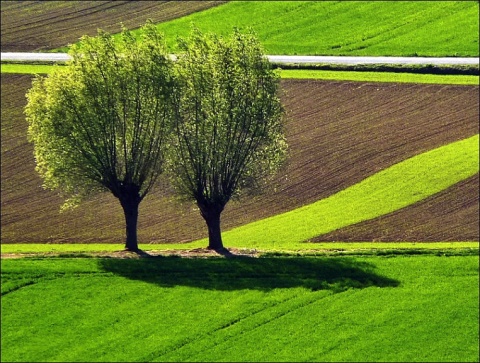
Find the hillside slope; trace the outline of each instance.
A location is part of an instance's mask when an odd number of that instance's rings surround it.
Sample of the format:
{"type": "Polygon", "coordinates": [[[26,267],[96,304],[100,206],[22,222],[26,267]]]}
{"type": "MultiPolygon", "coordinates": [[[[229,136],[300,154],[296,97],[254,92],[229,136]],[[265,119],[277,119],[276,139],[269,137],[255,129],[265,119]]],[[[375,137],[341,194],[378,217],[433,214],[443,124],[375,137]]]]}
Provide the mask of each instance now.
{"type": "Polygon", "coordinates": [[[160,22],[183,16],[221,4],[226,1],[84,1],[1,1],[1,52],[19,52],[54,49],[77,41],[83,35],[95,36],[98,28],[114,33],[120,32],[122,23],[129,29],[139,28],[149,18],[156,22],[160,22]]]}
{"type": "MultiPolygon", "coordinates": [[[[302,206],[327,197],[385,168],[415,155],[451,142],[463,139],[478,133],[479,86],[458,86],[316,81],[308,80],[283,80],[281,84],[288,118],[287,135],[290,146],[290,162],[279,175],[271,191],[253,198],[229,203],[223,215],[223,229],[225,230],[302,206]]],[[[34,170],[32,147],[26,140],[26,122],[22,112],[26,101],[24,96],[31,83],[31,76],[2,74],[2,134],[1,195],[2,243],[27,242],[124,242],[124,223],[120,205],[113,196],[106,194],[84,204],[75,210],[59,214],[60,199],[55,193],[41,189],[41,181],[34,170]]],[[[408,207],[399,212],[396,227],[386,237],[384,227],[374,228],[367,234],[358,229],[344,230],[342,240],[424,241],[432,231],[442,231],[442,240],[478,240],[478,205],[472,197],[472,190],[478,187],[478,177],[429,198],[428,211],[418,212],[418,206],[408,207]],[[454,208],[453,201],[466,201],[461,208],[454,208]]],[[[206,229],[198,211],[193,205],[174,202],[159,189],[140,204],[139,239],[141,243],[182,242],[205,237],[206,229]]],[[[339,239],[322,236],[322,240],[339,239]]]]}

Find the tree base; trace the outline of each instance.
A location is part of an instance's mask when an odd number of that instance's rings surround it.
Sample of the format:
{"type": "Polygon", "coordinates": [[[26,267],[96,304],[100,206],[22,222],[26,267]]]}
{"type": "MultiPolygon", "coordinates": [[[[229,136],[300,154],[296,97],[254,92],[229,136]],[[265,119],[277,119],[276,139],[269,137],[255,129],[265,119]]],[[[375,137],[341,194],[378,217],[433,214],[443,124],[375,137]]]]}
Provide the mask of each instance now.
{"type": "Polygon", "coordinates": [[[207,250],[211,250],[216,252],[224,256],[233,256],[233,255],[228,249],[224,247],[216,248],[209,246],[206,247],[207,250]]]}

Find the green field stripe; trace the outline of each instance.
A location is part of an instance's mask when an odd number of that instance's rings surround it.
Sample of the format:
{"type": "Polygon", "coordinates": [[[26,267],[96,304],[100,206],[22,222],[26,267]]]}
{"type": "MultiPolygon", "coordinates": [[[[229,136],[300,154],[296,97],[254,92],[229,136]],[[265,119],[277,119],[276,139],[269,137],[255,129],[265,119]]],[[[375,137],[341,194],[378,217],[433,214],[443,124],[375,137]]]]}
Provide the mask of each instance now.
{"type": "MultiPolygon", "coordinates": [[[[450,253],[474,250],[478,250],[480,246],[478,242],[470,242],[457,241],[453,242],[345,242],[331,242],[310,244],[302,243],[290,244],[283,246],[275,246],[275,252],[282,251],[286,253],[303,249],[306,254],[325,254],[336,253],[340,251],[348,253],[366,253],[378,251],[390,251],[395,248],[398,251],[410,251],[414,250],[431,251],[449,251],[450,253]]],[[[77,256],[91,253],[121,251],[124,247],[124,243],[113,243],[109,244],[103,243],[60,243],[56,244],[52,243],[26,243],[22,244],[18,243],[10,244],[1,244],[1,254],[18,253],[27,256],[30,254],[43,255],[48,256],[52,254],[71,254],[77,256]]],[[[193,243],[145,244],[139,243],[139,249],[146,251],[180,251],[206,247],[207,242],[200,240],[193,243]]],[[[261,248],[261,250],[269,252],[267,249],[261,248]]]]}
{"type": "Polygon", "coordinates": [[[27,64],[5,64],[1,63],[1,73],[22,74],[47,74],[53,72],[54,68],[54,65],[49,65],[27,64]]]}
{"type": "Polygon", "coordinates": [[[384,170],[332,196],[309,205],[278,215],[248,224],[223,233],[225,246],[270,248],[287,244],[304,241],[340,228],[383,215],[408,206],[443,190],[454,184],[475,174],[479,169],[479,135],[452,143],[413,157],[384,170]]]}
{"type": "MultiPolygon", "coordinates": [[[[409,73],[379,72],[334,71],[314,70],[280,70],[279,72],[281,79],[314,79],[323,80],[373,82],[421,83],[426,84],[446,84],[469,85],[480,85],[480,77],[471,75],[444,75],[422,74],[409,73]]],[[[48,74],[54,71],[54,65],[9,64],[1,64],[1,72],[13,74],[48,74]]]]}
{"type": "Polygon", "coordinates": [[[480,85],[480,77],[473,75],[445,75],[423,74],[392,72],[370,72],[342,71],[304,70],[280,70],[279,72],[281,79],[306,79],[329,80],[362,81],[360,82],[383,82],[406,83],[431,84],[446,84],[469,85],[480,85]]]}

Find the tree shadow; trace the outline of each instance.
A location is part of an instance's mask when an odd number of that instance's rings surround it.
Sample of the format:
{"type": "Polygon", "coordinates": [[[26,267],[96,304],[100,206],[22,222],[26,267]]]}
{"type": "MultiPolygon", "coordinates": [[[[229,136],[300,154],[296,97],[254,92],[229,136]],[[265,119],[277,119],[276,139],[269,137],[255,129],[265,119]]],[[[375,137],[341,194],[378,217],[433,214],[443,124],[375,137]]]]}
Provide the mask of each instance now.
{"type": "Polygon", "coordinates": [[[188,286],[206,289],[232,291],[230,290],[253,289],[267,291],[277,288],[303,287],[313,290],[331,290],[335,292],[339,292],[354,288],[364,288],[372,286],[383,287],[394,287],[399,285],[398,281],[375,273],[373,265],[365,262],[346,257],[337,258],[319,257],[262,257],[258,258],[248,257],[222,258],[184,258],[176,256],[159,256],[150,258],[130,259],[99,259],[100,269],[134,280],[139,280],[155,284],[162,287],[188,286]]]}

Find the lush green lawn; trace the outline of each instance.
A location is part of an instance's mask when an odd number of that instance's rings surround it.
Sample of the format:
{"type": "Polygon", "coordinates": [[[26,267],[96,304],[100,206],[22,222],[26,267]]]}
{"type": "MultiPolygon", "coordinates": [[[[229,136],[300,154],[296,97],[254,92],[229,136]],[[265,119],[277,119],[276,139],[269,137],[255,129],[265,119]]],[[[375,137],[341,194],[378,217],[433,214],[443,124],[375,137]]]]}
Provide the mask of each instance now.
{"type": "Polygon", "coordinates": [[[478,361],[479,278],[478,271],[478,256],[403,256],[284,257],[191,259],[187,258],[116,259],[61,258],[2,260],[2,322],[1,327],[2,361],[344,361],[478,361]]]}
{"type": "Polygon", "coordinates": [[[185,36],[189,33],[192,22],[202,30],[222,34],[229,33],[235,25],[240,28],[252,27],[257,33],[268,54],[331,55],[436,56],[479,56],[479,5],[477,1],[312,1],[253,1],[241,2],[233,1],[223,5],[167,22],[158,25],[167,37],[167,42],[175,51],[176,36],[185,36]]]}

